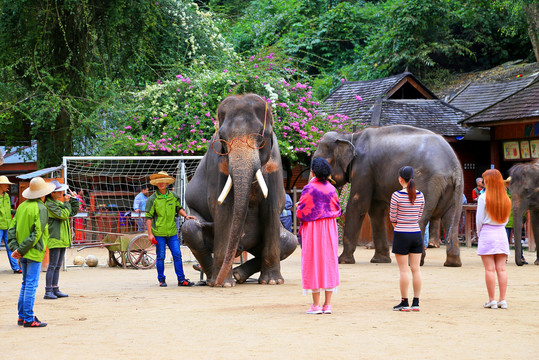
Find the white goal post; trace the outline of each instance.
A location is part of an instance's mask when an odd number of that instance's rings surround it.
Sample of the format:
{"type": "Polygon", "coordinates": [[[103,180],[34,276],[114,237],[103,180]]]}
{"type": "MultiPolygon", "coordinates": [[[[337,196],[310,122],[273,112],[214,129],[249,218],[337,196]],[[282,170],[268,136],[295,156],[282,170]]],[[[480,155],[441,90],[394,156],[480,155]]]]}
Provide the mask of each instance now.
{"type": "Polygon", "coordinates": [[[150,194],[156,189],[149,183],[149,176],[160,171],[165,171],[171,176],[176,177],[176,182],[169,188],[179,195],[182,206],[185,207],[185,189],[188,181],[193,175],[203,156],[118,156],[96,157],[89,156],[83,157],[70,156],[63,158],[64,174],[64,182],[69,185],[70,189],[80,194],[82,201],[80,212],[74,219],[74,242],[80,244],[102,240],[105,233],[125,233],[137,231],[136,219],[140,216],[132,210],[135,197],[143,187],[149,186],[150,194]]]}

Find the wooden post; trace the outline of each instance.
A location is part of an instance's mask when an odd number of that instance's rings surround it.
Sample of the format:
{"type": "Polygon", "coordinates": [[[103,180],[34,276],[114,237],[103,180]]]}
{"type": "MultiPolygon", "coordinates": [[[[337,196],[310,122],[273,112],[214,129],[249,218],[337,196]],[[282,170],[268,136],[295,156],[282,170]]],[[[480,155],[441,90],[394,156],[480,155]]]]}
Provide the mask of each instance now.
{"type": "Polygon", "coordinates": [[[528,239],[528,251],[532,252],[536,251],[535,234],[533,234],[533,228],[531,222],[531,218],[529,215],[529,211],[527,216],[528,218],[526,225],[526,232],[528,239]]]}
{"type": "Polygon", "coordinates": [[[476,211],[477,207],[477,205],[463,205],[463,207],[465,214],[465,239],[467,248],[472,246],[472,232],[473,226],[472,222],[473,220],[472,213],[476,211]]]}

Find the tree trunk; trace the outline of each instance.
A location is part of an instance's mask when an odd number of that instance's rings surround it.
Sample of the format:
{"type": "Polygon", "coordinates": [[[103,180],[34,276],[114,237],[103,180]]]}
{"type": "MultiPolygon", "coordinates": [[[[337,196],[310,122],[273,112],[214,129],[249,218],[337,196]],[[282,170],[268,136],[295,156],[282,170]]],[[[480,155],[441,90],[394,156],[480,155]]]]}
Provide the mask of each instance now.
{"type": "Polygon", "coordinates": [[[534,3],[524,4],[523,8],[526,15],[528,26],[528,32],[533,49],[535,57],[537,62],[539,62],[539,3],[533,2],[534,3]]]}
{"type": "Polygon", "coordinates": [[[62,164],[63,156],[68,156],[73,154],[73,139],[71,127],[71,115],[63,108],[57,116],[56,120],[53,124],[54,127],[50,129],[42,129],[37,133],[36,140],[38,140],[38,156],[37,158],[38,168],[54,167],[62,164]]]}

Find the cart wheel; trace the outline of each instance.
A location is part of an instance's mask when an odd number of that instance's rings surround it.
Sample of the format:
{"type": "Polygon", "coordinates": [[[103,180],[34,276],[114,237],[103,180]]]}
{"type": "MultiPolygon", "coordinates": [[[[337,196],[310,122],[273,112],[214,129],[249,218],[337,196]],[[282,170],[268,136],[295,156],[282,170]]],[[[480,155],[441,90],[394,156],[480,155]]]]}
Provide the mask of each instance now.
{"type": "Polygon", "coordinates": [[[142,269],[147,269],[153,267],[156,261],[156,248],[149,240],[147,234],[142,234],[134,237],[130,242],[128,246],[127,252],[127,256],[128,260],[135,268],[142,269]]]}
{"type": "Polygon", "coordinates": [[[111,252],[109,260],[109,267],[120,266],[118,267],[123,267],[123,263],[125,260],[126,259],[122,259],[122,252],[120,251],[114,251],[112,252],[111,252]]]}

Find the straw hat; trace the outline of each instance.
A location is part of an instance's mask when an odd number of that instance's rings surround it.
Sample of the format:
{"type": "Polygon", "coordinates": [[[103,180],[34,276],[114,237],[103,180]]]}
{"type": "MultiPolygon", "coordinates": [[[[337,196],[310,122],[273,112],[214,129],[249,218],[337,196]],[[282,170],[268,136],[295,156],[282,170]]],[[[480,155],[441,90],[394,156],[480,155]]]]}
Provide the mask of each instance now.
{"type": "Polygon", "coordinates": [[[31,179],[29,188],[25,189],[21,195],[27,199],[37,199],[47,195],[54,191],[56,187],[54,184],[45,182],[44,178],[36,177],[31,179]]]}
{"type": "Polygon", "coordinates": [[[170,176],[167,172],[162,171],[155,174],[150,175],[150,182],[152,185],[156,185],[160,183],[162,183],[171,184],[175,182],[175,178],[170,176]]]}
{"type": "Polygon", "coordinates": [[[55,192],[64,191],[68,189],[69,187],[68,185],[59,183],[57,180],[54,180],[50,182],[55,185],[55,189],[52,191],[55,192]]]}
{"type": "Polygon", "coordinates": [[[13,183],[9,181],[7,177],[2,175],[1,177],[0,175],[0,184],[13,184],[13,183]]]}

